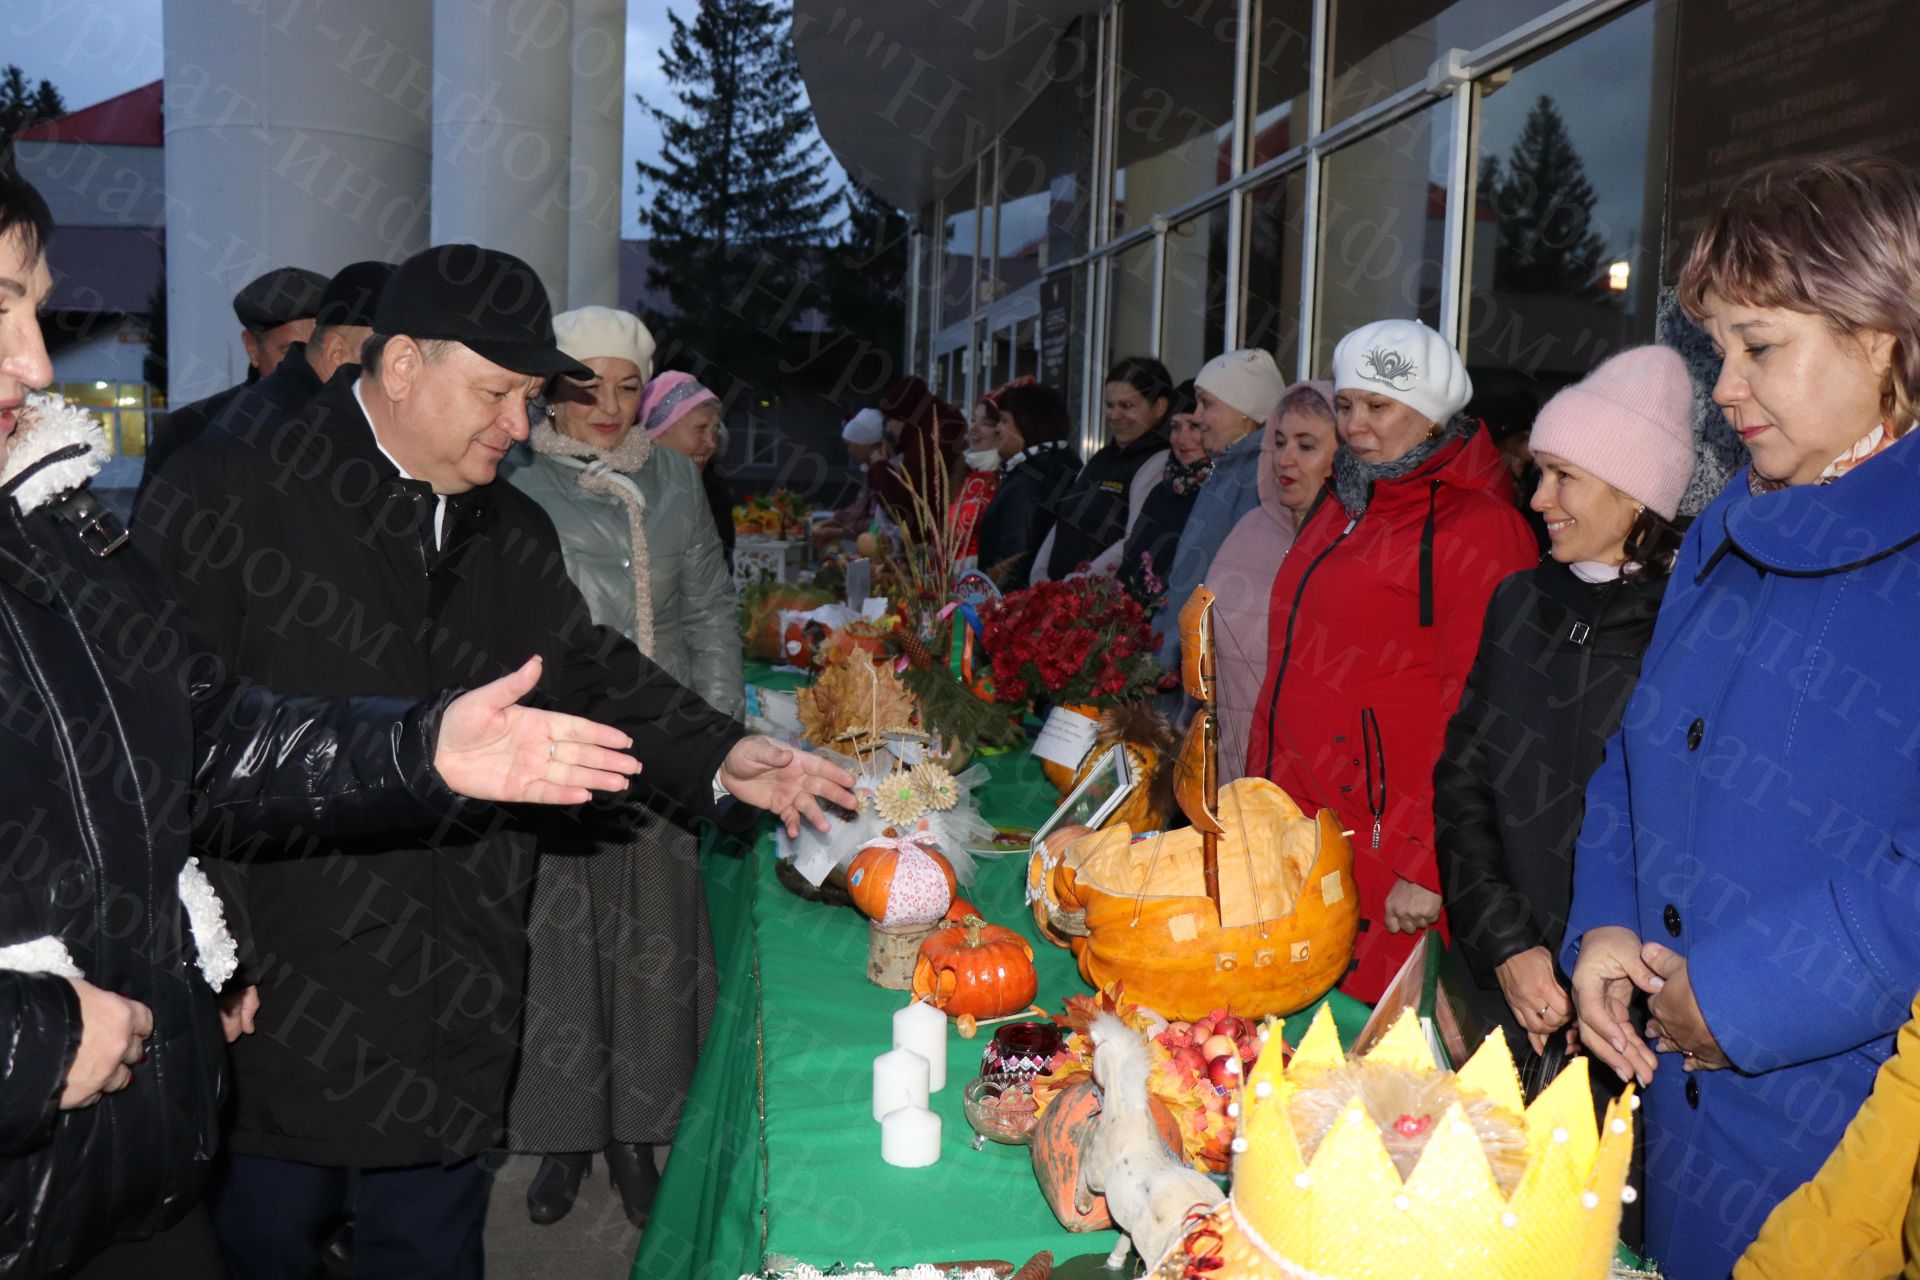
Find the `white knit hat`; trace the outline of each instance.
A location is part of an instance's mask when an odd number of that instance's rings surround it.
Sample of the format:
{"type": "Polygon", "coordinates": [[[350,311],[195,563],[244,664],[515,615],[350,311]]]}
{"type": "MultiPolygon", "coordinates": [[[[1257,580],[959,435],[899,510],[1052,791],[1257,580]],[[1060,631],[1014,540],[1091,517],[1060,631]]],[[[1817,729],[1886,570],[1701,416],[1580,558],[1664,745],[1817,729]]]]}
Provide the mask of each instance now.
{"type": "Polygon", "coordinates": [[[857,445],[874,445],[880,443],[884,434],[884,417],[876,408],[866,408],[852,415],[843,426],[841,437],[847,443],[857,445]]]}
{"type": "Polygon", "coordinates": [[[1339,340],[1333,361],[1335,391],[1355,390],[1383,395],[1413,408],[1434,423],[1445,424],[1467,404],[1472,394],[1472,382],[1456,349],[1436,331],[1415,320],[1383,320],[1358,327],[1339,340]]]}
{"type": "Polygon", "coordinates": [[[1249,348],[1224,353],[1207,362],[1196,377],[1195,387],[1257,422],[1264,422],[1278,404],[1285,392],[1287,384],[1270,354],[1263,349],[1249,348]]]}
{"type": "Polygon", "coordinates": [[[656,343],[649,329],[639,317],[626,311],[594,305],[562,312],[552,318],[556,343],[562,352],[576,360],[604,357],[626,358],[636,365],[643,380],[652,379],[656,343]]]}

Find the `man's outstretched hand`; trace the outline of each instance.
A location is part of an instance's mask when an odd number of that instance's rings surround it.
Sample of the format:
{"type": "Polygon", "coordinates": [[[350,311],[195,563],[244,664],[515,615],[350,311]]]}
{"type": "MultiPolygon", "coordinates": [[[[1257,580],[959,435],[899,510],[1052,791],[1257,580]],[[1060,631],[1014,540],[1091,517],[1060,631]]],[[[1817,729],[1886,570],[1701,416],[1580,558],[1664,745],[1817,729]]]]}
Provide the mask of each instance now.
{"type": "Polygon", "coordinates": [[[623,791],[642,766],[624,751],[632,741],[621,731],[584,718],[516,705],[537,685],[543,666],[537,655],[512,674],[458,696],[447,706],[441,725],[433,765],[449,789],[472,799],[501,802],[577,805],[590,799],[594,791],[623,791]]]}
{"type": "Polygon", "coordinates": [[[821,757],[794,749],[766,736],[743,737],[730,751],[721,768],[718,780],[733,797],[777,815],[791,839],[798,836],[802,818],[822,833],[830,831],[829,821],[819,805],[822,799],[853,810],[859,806],[852,789],[854,776],[821,757]]]}

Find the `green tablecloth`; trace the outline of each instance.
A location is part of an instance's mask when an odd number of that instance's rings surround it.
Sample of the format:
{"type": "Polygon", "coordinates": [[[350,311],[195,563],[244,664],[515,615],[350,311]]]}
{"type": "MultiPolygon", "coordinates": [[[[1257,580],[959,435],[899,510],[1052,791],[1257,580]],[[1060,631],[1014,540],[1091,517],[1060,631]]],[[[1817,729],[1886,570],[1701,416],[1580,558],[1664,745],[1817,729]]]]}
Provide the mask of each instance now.
{"type": "MultiPolygon", "coordinates": [[[[721,980],[720,1005],[632,1274],[636,1280],[734,1280],[776,1259],[828,1264],[868,1260],[886,1267],[984,1257],[1021,1261],[1043,1247],[1062,1257],[1111,1249],[1113,1233],[1069,1234],[1059,1227],[1039,1193],[1026,1148],[993,1145],[974,1153],[960,1098],[986,1040],[950,1036],[948,1084],[932,1101],[943,1122],[942,1159],[928,1169],[902,1170],[883,1164],[870,1107],[871,1059],[890,1047],[890,1016],[905,997],[865,981],[866,922],[852,910],[806,903],[784,890],[773,876],[772,839],[764,836],[747,859],[709,853],[706,882],[721,980]]],[[[993,776],[979,796],[987,818],[1002,824],[1037,825],[1058,799],[1025,752],[983,757],[993,776]]],[[[1035,936],[1023,895],[1025,861],[1017,856],[986,863],[967,896],[992,919],[1035,936]]],[[[1056,1012],[1065,996],[1088,991],[1067,952],[1035,939],[1041,1005],[1056,1012]]],[[[1367,1011],[1353,1001],[1334,996],[1343,1037],[1356,1033],[1367,1011]]]]}

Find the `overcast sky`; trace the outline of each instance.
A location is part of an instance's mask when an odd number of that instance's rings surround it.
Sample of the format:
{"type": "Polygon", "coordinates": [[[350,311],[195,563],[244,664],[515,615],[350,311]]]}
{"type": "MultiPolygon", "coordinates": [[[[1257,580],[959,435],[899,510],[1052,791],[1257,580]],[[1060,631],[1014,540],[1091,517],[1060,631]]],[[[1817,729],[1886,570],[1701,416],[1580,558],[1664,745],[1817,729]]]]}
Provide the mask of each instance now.
{"type": "MultiPolygon", "coordinates": [[[[69,109],[78,109],[158,79],[162,73],[162,0],[0,0],[0,64],[17,63],[32,80],[50,79],[62,93],[69,109]]],[[[656,157],[660,144],[658,128],[633,98],[638,93],[658,102],[669,97],[658,54],[669,36],[668,8],[690,15],[696,0],[628,0],[627,83],[623,216],[626,236],[637,236],[636,211],[639,198],[634,160],[656,157]]],[[[427,0],[393,0],[421,4],[427,0]]]]}

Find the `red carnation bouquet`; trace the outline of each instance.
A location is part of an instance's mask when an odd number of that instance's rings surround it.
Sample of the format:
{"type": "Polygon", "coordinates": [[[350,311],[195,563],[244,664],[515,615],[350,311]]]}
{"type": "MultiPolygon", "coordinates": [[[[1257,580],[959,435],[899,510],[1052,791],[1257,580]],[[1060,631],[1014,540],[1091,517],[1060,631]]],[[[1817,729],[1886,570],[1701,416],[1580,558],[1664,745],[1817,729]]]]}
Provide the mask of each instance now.
{"type": "Polygon", "coordinates": [[[1084,577],[1040,584],[1010,593],[987,605],[983,612],[985,649],[992,655],[995,695],[998,702],[1019,704],[1039,695],[1058,705],[1109,708],[1145,696],[1161,686],[1166,674],[1155,659],[1153,638],[1143,607],[1108,577],[1084,577]]]}

